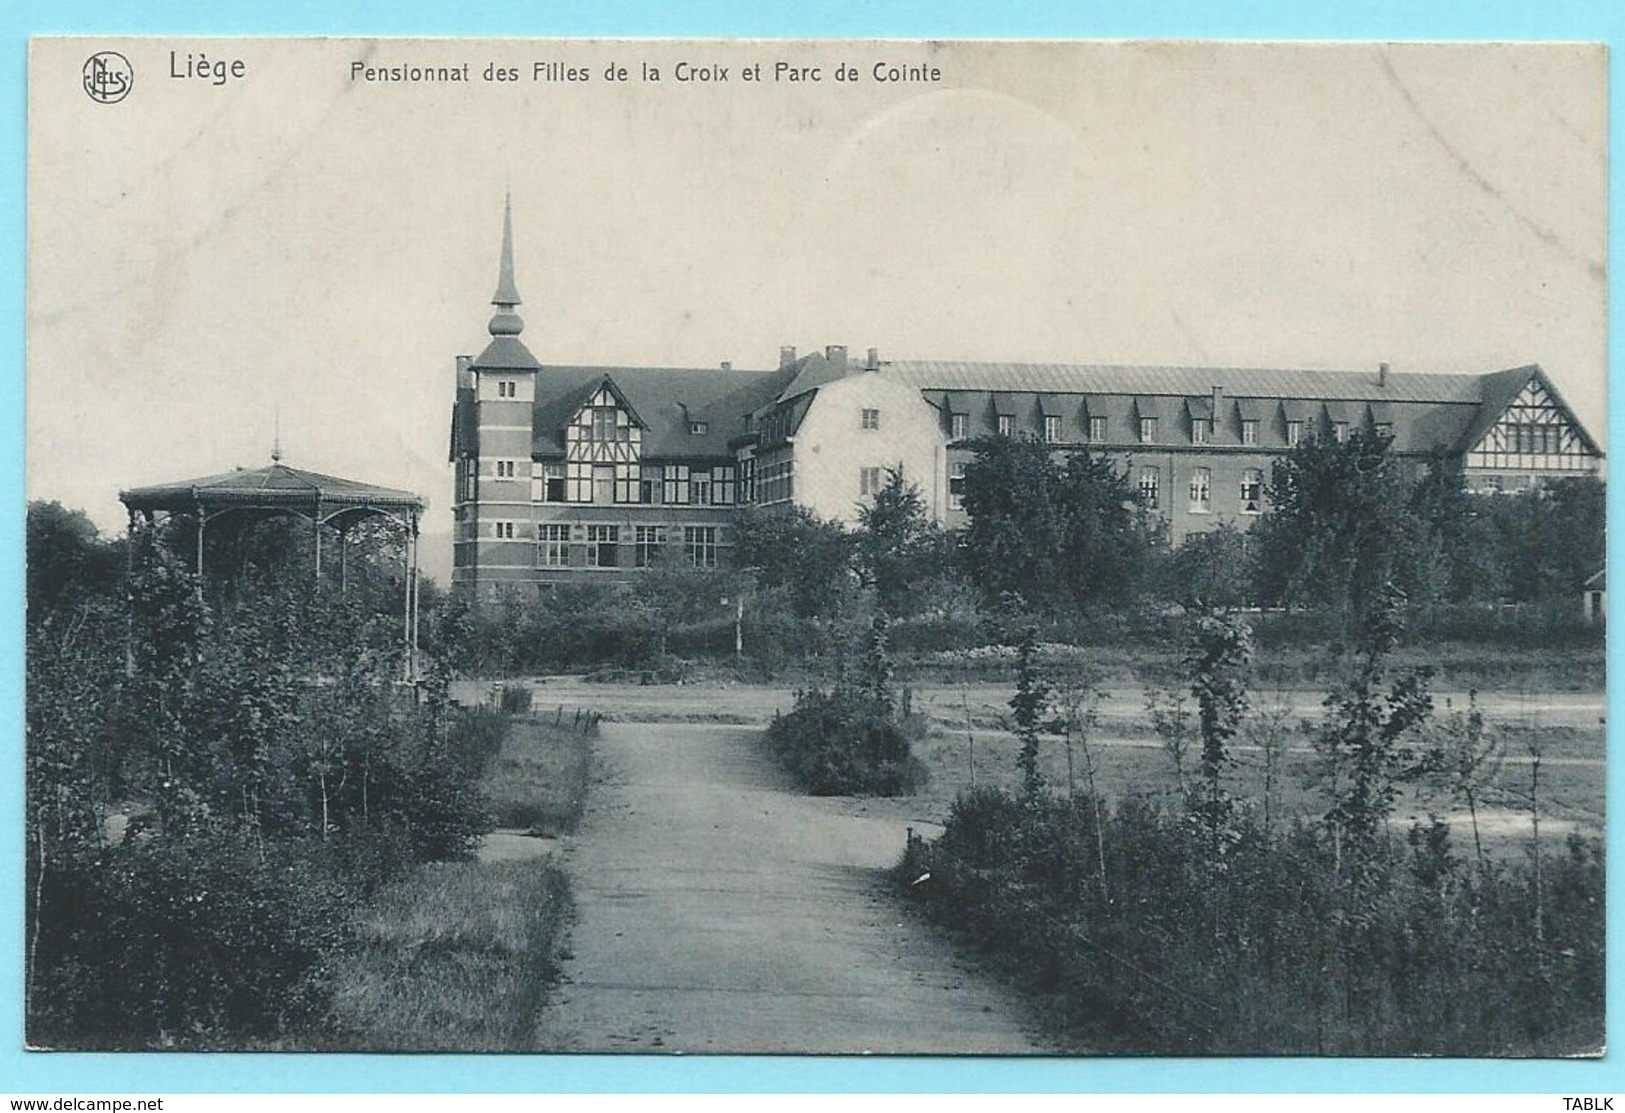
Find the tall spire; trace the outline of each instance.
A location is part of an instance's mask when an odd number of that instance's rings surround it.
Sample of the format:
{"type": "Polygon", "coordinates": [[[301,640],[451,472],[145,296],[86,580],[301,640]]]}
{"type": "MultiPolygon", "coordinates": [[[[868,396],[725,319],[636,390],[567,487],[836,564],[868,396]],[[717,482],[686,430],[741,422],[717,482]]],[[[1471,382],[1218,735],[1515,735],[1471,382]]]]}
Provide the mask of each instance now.
{"type": "Polygon", "coordinates": [[[523,329],[524,322],[514,309],[522,302],[516,287],[513,272],[513,249],[511,191],[505,196],[505,204],[498,286],[491,303],[499,309],[489,323],[489,331],[494,336],[518,336],[523,329]]]}

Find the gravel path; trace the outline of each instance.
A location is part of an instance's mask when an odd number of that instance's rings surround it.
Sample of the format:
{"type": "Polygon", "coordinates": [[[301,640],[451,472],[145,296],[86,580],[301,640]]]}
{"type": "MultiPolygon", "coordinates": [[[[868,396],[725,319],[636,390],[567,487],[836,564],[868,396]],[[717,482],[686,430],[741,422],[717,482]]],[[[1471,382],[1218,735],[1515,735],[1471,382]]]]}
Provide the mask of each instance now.
{"type": "Polygon", "coordinates": [[[711,724],[606,723],[596,745],[601,768],[583,825],[564,855],[579,913],[562,982],[537,1031],[540,1048],[572,1051],[815,1053],[1027,1053],[1043,1051],[1013,996],[959,964],[945,940],[903,911],[883,889],[880,871],[894,862],[905,842],[905,823],[854,813],[854,804],[795,795],[759,750],[759,729],[711,724]]]}

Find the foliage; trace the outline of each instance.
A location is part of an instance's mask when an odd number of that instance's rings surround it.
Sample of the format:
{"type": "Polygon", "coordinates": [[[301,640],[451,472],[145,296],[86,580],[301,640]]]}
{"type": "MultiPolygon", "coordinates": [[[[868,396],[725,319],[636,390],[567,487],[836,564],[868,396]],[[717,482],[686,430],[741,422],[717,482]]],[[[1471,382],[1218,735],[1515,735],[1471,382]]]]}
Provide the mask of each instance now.
{"type": "Polygon", "coordinates": [[[800,618],[832,617],[840,610],[852,588],[853,539],[838,523],[824,520],[802,507],[795,506],[781,512],[745,507],[736,515],[734,561],[738,568],[751,569],[759,589],[784,591],[793,614],[800,618]]]}
{"type": "Polygon", "coordinates": [[[1020,741],[1020,749],[1017,761],[1022,777],[1024,800],[1035,802],[1044,787],[1039,765],[1040,734],[1050,727],[1051,690],[1048,684],[1038,676],[1036,664],[1036,634],[1030,629],[1023,637],[1018,649],[1017,677],[1016,690],[1009,702],[1012,712],[1014,731],[1020,741]]]}
{"type": "Polygon", "coordinates": [[[1405,482],[1388,438],[1362,428],[1342,443],[1328,437],[1306,437],[1289,456],[1276,461],[1268,488],[1267,510],[1253,529],[1259,543],[1258,590],[1263,603],[1326,609],[1346,624],[1365,611],[1385,585],[1395,583],[1409,567],[1406,560],[1411,522],[1405,512],[1405,482]]]}
{"type": "Polygon", "coordinates": [[[1194,613],[1225,613],[1251,603],[1254,598],[1252,565],[1256,551],[1247,535],[1226,521],[1213,529],[1188,535],[1164,562],[1160,588],[1161,598],[1194,613]]]}
{"type": "MultiPolygon", "coordinates": [[[[38,581],[56,585],[28,629],[28,1026],[35,1042],[63,1046],[240,1046],[246,1040],[275,1039],[320,1013],[328,986],[319,971],[350,943],[347,925],[355,900],[414,863],[466,856],[489,822],[476,782],[496,743],[448,706],[441,677],[413,697],[400,689],[399,626],[362,590],[344,594],[294,576],[260,578],[253,592],[224,581],[208,593],[158,529],[134,538],[129,577],[108,586],[80,546],[36,544],[38,581]]],[[[35,515],[61,535],[59,515],[35,515]]]]}
{"type": "Polygon", "coordinates": [[[1542,943],[1528,929],[1536,911],[1531,872],[1520,865],[1468,871],[1450,851],[1447,828],[1420,826],[1410,839],[1372,861],[1372,882],[1358,905],[1336,868],[1334,850],[1323,830],[1301,826],[1271,835],[1251,812],[1238,813],[1226,858],[1215,863],[1205,834],[1179,817],[1127,798],[1111,811],[1078,797],[1042,797],[1033,804],[987,787],[961,795],[939,840],[913,843],[894,873],[904,894],[988,955],[1037,998],[1054,1026],[1077,1045],[1097,1051],[1218,1054],[1435,1055],[1563,1054],[1595,1050],[1603,1038],[1602,844],[1572,838],[1565,857],[1548,863],[1542,943]],[[1097,882],[1107,857],[1112,867],[1110,894],[1097,882]]]}
{"type": "Polygon", "coordinates": [[[1198,722],[1202,744],[1200,759],[1203,790],[1196,809],[1198,817],[1210,833],[1216,833],[1230,819],[1231,805],[1221,782],[1231,758],[1228,747],[1240,730],[1248,705],[1246,685],[1252,633],[1246,624],[1234,619],[1205,617],[1199,621],[1187,661],[1191,676],[1191,691],[1198,707],[1198,722]]]}
{"type": "Polygon", "coordinates": [[[1033,440],[996,437],[972,442],[976,455],[966,466],[963,497],[969,521],[962,543],[967,575],[989,601],[1016,599],[1035,611],[1050,607],[1121,607],[1133,602],[1141,588],[1144,574],[1160,545],[1160,528],[1141,508],[1127,479],[1106,455],[1077,452],[1058,462],[1048,447],[1033,440]]]}
{"type": "Polygon", "coordinates": [[[790,712],[775,716],[765,735],[766,746],[799,784],[814,795],[899,795],[912,790],[920,772],[911,752],[912,743],[923,733],[923,720],[912,712],[907,697],[899,701],[892,685],[892,668],[887,650],[885,617],[877,614],[867,639],[859,675],[854,679],[841,678],[828,692],[816,686],[797,692],[795,705],[790,712]]]}
{"type": "Polygon", "coordinates": [[[861,580],[875,590],[877,608],[888,616],[899,617],[920,613],[930,597],[920,590],[938,580],[948,571],[953,542],[926,516],[925,501],[917,485],[908,480],[900,468],[887,468],[885,483],[859,511],[859,526],[855,538],[855,564],[861,580]]]}

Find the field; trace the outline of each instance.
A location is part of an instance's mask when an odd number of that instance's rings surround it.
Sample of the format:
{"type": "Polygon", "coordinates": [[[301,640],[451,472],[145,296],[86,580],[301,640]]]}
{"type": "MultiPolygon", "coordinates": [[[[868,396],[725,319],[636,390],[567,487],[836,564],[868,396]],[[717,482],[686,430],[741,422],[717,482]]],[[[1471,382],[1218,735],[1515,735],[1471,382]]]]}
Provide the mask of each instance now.
{"type": "MultiPolygon", "coordinates": [[[[1479,831],[1502,853],[1521,853],[1518,837],[1530,833],[1528,801],[1533,745],[1540,748],[1541,835],[1559,839],[1569,831],[1601,836],[1604,816],[1604,696],[1601,689],[1537,693],[1507,686],[1475,697],[1502,755],[1478,813],[1479,831]]],[[[899,818],[931,835],[956,796],[974,784],[1015,788],[1017,743],[1007,730],[1011,684],[969,680],[963,684],[921,683],[911,688],[912,705],[930,720],[929,736],[914,749],[929,774],[925,784],[910,798],[848,800],[844,806],[865,814],[899,818]]],[[[596,683],[573,676],[528,680],[540,716],[550,718],[559,707],[591,709],[611,720],[763,724],[794,703],[793,688],[745,684],[726,679],[667,685],[596,683]]],[[[1178,791],[1172,760],[1148,719],[1145,689],[1114,686],[1103,692],[1087,750],[1073,746],[1071,779],[1082,789],[1092,760],[1096,789],[1106,796],[1160,796],[1178,791]]],[[[1307,783],[1315,760],[1305,725],[1319,721],[1322,693],[1303,686],[1253,692],[1254,712],[1279,717],[1284,735],[1279,763],[1271,770],[1257,741],[1235,746],[1237,778],[1231,793],[1261,803],[1269,795],[1279,817],[1314,816],[1317,802],[1307,783]]],[[[1441,796],[1411,792],[1393,819],[1400,830],[1434,810],[1450,819],[1460,846],[1472,838],[1466,814],[1441,796]]],[[[1048,784],[1064,788],[1068,778],[1066,749],[1058,737],[1045,742],[1040,763],[1048,784]]],[[[1435,720],[1466,710],[1470,697],[1466,690],[1435,691],[1435,720]]],[[[489,693],[491,685],[467,684],[460,688],[461,697],[474,702],[489,693]]]]}

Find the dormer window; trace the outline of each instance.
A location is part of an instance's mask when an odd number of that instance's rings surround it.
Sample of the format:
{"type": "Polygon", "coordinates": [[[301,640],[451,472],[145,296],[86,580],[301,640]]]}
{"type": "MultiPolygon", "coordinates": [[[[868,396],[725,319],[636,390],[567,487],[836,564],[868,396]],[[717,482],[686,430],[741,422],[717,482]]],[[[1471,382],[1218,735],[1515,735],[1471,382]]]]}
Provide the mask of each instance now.
{"type": "Polygon", "coordinates": [[[1196,418],[1191,420],[1191,438],[1193,444],[1202,445],[1208,442],[1211,429],[1210,419],[1196,418]]]}
{"type": "Polygon", "coordinates": [[[999,414],[997,417],[997,431],[999,436],[1009,437],[1013,435],[1014,430],[1013,421],[1013,415],[1007,414],[999,414]]]}
{"type": "Polygon", "coordinates": [[[691,421],[689,425],[689,431],[690,435],[705,435],[708,431],[708,423],[705,421],[691,421]]]}
{"type": "Polygon", "coordinates": [[[1151,443],[1156,440],[1157,430],[1157,419],[1153,417],[1140,417],[1140,443],[1151,443]]]}
{"type": "Polygon", "coordinates": [[[1253,445],[1257,444],[1258,421],[1253,419],[1244,419],[1241,424],[1241,441],[1243,445],[1253,445]]]}

